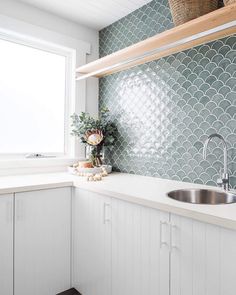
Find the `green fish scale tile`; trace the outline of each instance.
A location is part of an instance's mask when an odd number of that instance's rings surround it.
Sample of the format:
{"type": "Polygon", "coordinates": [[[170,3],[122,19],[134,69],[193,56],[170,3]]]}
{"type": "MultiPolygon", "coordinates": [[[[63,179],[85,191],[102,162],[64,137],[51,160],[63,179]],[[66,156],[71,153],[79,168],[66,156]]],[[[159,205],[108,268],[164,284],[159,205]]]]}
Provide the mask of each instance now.
{"type": "MultiPolygon", "coordinates": [[[[229,37],[200,46],[118,73],[100,79],[99,96],[100,107],[108,107],[111,112],[111,118],[117,125],[119,133],[114,147],[105,151],[106,158],[116,171],[146,175],[203,184],[215,185],[223,162],[223,152],[221,142],[216,139],[209,144],[208,156],[205,161],[202,156],[203,144],[209,134],[216,132],[222,134],[226,139],[229,151],[229,169],[232,187],[236,189],[236,35],[229,37]]],[[[154,0],[108,27],[100,31],[100,55],[104,56],[139,41],[173,27],[169,6],[167,0],[154,0]]]]}

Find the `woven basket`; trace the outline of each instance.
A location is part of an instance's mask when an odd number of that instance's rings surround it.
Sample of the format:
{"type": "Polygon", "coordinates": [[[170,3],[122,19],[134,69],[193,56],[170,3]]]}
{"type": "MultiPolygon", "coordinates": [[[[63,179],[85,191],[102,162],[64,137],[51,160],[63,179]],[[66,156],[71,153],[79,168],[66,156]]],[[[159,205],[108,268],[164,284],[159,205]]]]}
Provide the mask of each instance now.
{"type": "Polygon", "coordinates": [[[225,6],[235,3],[236,3],[236,0],[224,0],[224,2],[225,6]]]}
{"type": "MultiPolygon", "coordinates": [[[[169,0],[169,4],[170,6],[173,19],[175,25],[177,26],[208,13],[217,9],[218,7],[218,0],[169,0]]],[[[226,0],[224,1],[231,2],[236,1],[234,0],[226,0]]]]}

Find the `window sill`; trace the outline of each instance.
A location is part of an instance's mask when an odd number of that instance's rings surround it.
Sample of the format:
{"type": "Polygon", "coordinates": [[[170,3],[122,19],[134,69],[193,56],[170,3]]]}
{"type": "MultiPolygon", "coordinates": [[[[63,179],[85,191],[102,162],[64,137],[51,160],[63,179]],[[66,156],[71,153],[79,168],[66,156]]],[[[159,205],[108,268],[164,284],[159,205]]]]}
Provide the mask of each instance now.
{"type": "Polygon", "coordinates": [[[20,174],[43,173],[58,172],[62,172],[67,170],[67,166],[71,165],[77,161],[78,159],[70,157],[60,157],[56,158],[47,158],[21,159],[0,159],[0,176],[15,175],[20,174]]]}

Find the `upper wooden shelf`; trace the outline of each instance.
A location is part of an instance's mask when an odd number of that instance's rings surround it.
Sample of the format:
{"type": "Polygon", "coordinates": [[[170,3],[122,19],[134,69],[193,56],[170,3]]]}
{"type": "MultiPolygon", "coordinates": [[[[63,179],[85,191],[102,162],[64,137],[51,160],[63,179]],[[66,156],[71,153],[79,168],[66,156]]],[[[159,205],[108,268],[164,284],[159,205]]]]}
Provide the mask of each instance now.
{"type": "Polygon", "coordinates": [[[142,41],[85,65],[79,67],[76,71],[78,80],[84,79],[90,77],[101,77],[148,62],[194,47],[201,44],[228,36],[236,33],[236,4],[233,4],[217,10],[179,26],[166,31],[142,41]]]}

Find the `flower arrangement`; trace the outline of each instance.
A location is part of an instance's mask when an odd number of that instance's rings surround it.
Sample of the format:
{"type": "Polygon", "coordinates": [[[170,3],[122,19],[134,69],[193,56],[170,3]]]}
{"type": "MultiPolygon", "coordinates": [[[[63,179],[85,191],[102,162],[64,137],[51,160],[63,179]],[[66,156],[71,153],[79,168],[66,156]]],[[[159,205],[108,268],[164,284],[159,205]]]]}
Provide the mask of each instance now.
{"type": "Polygon", "coordinates": [[[106,107],[100,110],[100,118],[96,119],[92,117],[83,111],[80,115],[74,114],[71,116],[72,120],[72,135],[80,138],[81,142],[91,147],[91,153],[90,157],[92,162],[94,166],[102,166],[102,159],[101,153],[104,146],[110,146],[114,145],[116,138],[117,132],[117,128],[115,124],[109,120],[109,111],[106,107]]]}

